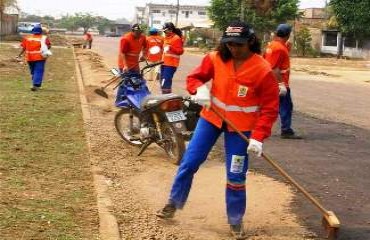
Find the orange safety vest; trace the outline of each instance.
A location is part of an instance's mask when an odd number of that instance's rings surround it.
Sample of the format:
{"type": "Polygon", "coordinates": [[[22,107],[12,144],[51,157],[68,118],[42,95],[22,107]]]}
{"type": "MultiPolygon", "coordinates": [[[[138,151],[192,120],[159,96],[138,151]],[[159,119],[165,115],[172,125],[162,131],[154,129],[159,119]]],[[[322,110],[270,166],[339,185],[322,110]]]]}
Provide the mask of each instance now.
{"type": "Polygon", "coordinates": [[[134,69],[139,70],[139,61],[140,53],[142,50],[146,45],[146,39],[144,35],[140,36],[140,38],[136,39],[134,37],[133,32],[128,32],[130,33],[126,33],[122,38],[121,36],[120,44],[120,48],[118,60],[118,64],[119,68],[123,68],[126,66],[130,69],[134,69]],[[123,62],[123,54],[125,57],[126,62],[123,62]]]}
{"type": "Polygon", "coordinates": [[[147,60],[151,62],[157,62],[161,60],[162,58],[163,50],[163,46],[164,42],[163,37],[156,35],[151,35],[146,38],[147,46],[147,53],[146,51],[147,60]],[[153,47],[154,47],[156,46],[160,47],[161,51],[159,53],[155,54],[152,54],[148,51],[153,47]]]}
{"type": "Polygon", "coordinates": [[[90,33],[86,33],[85,35],[84,33],[84,40],[88,41],[92,40],[92,35],[90,33]]]}
{"type": "Polygon", "coordinates": [[[168,66],[178,67],[179,65],[180,59],[180,55],[184,54],[183,53],[183,43],[181,37],[175,34],[171,34],[170,36],[166,36],[164,39],[164,48],[165,50],[167,46],[172,48],[168,51],[163,53],[163,61],[164,61],[163,65],[168,66]]]}
{"type": "Polygon", "coordinates": [[[279,68],[282,79],[282,80],[287,87],[289,87],[290,64],[288,45],[284,42],[280,40],[273,40],[272,42],[268,43],[264,56],[264,57],[270,64],[272,69],[279,68]]]}
{"type": "MultiPolygon", "coordinates": [[[[260,101],[256,88],[271,70],[271,69],[267,62],[260,56],[255,54],[244,62],[237,72],[234,71],[233,61],[231,60],[223,62],[218,52],[212,52],[210,55],[214,68],[214,77],[211,90],[211,106],[220,112],[224,117],[232,122],[241,131],[251,131],[255,126],[259,115],[260,101]]],[[[223,120],[212,111],[205,108],[202,109],[201,116],[216,126],[221,128],[223,120]]]]}
{"type": "Polygon", "coordinates": [[[26,61],[36,61],[45,60],[45,59],[41,54],[41,43],[42,35],[40,34],[34,35],[36,34],[32,34],[23,38],[21,45],[25,50],[25,53],[26,61]]]}

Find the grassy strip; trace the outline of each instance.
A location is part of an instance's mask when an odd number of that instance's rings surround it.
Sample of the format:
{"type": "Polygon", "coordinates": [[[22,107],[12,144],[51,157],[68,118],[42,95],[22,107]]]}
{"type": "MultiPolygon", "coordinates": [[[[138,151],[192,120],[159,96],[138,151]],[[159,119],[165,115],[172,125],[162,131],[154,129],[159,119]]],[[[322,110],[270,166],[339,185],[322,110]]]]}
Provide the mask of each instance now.
{"type": "Polygon", "coordinates": [[[43,89],[37,92],[30,91],[31,82],[27,66],[8,60],[16,55],[18,51],[7,45],[0,45],[0,190],[0,239],[98,239],[98,218],[94,191],[87,152],[83,122],[78,93],[74,76],[74,63],[71,49],[54,49],[52,57],[47,61],[43,89]]]}

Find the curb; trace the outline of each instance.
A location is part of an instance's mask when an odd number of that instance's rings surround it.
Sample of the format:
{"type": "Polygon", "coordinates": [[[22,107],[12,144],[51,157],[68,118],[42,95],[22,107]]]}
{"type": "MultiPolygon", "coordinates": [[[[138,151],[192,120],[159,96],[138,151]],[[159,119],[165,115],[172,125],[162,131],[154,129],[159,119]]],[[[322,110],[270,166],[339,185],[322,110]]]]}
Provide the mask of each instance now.
{"type": "MultiPolygon", "coordinates": [[[[91,168],[95,190],[97,195],[97,203],[99,218],[99,233],[100,239],[105,240],[121,240],[117,221],[116,217],[112,214],[110,209],[113,209],[113,204],[107,192],[108,188],[107,184],[107,180],[104,175],[100,174],[102,172],[100,168],[92,165],[91,168]]],[[[72,48],[73,54],[75,61],[75,75],[77,80],[78,86],[81,105],[82,114],[83,118],[85,124],[91,122],[91,115],[88,102],[84,94],[84,83],[82,74],[78,60],[77,60],[74,48],[72,48]]],[[[91,153],[90,138],[92,137],[88,130],[86,132],[86,140],[88,148],[89,160],[91,153]]]]}

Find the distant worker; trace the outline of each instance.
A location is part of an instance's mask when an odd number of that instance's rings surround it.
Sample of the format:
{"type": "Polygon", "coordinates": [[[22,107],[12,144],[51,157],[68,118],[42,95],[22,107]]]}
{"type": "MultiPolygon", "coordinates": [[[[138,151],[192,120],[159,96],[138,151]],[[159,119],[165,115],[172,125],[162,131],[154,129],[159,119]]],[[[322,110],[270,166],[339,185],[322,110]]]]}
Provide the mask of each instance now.
{"type": "MultiPolygon", "coordinates": [[[[131,26],[131,31],[122,36],[120,40],[119,53],[118,64],[120,72],[122,73],[124,72],[132,74],[139,74],[140,70],[139,61],[145,60],[146,42],[146,38],[143,34],[139,24],[135,24],[131,26]]],[[[119,87],[117,93],[116,102],[116,106],[118,106],[122,100],[123,93],[124,89],[121,87],[119,87]]]]}
{"type": "Polygon", "coordinates": [[[92,34],[89,31],[85,31],[84,34],[84,43],[83,48],[86,48],[91,49],[93,40],[92,34]]]}
{"type": "Polygon", "coordinates": [[[176,28],[172,22],[168,22],[163,25],[163,30],[165,34],[164,42],[163,55],[163,59],[164,63],[161,67],[161,88],[163,94],[172,93],[172,85],[173,77],[179,65],[180,61],[180,57],[184,52],[183,46],[182,33],[180,29],[176,28]]]}
{"type": "Polygon", "coordinates": [[[293,105],[291,94],[291,90],[289,84],[290,67],[289,46],[287,43],[292,29],[290,25],[286,24],[280,24],[277,28],[275,34],[274,39],[267,45],[264,57],[270,64],[277,79],[279,83],[279,91],[280,105],[279,111],[281,123],[281,138],[288,139],[301,139],[302,137],[295,134],[295,133],[291,126],[292,121],[293,105]]]}
{"type": "MultiPolygon", "coordinates": [[[[146,37],[146,42],[147,46],[145,55],[147,60],[149,64],[158,62],[162,60],[163,48],[164,41],[163,37],[158,34],[158,29],[153,27],[149,29],[149,36],[146,37]]],[[[160,65],[159,65],[154,68],[151,68],[151,69],[146,75],[145,79],[151,81],[160,79],[156,79],[160,72],[160,65]]]]}
{"type": "Polygon", "coordinates": [[[43,78],[45,67],[46,60],[47,56],[52,53],[47,49],[51,49],[51,45],[50,41],[48,37],[42,35],[42,27],[38,24],[33,27],[31,34],[24,37],[21,44],[22,50],[18,57],[19,59],[25,52],[25,57],[29,67],[32,78],[32,85],[31,90],[36,91],[40,89],[42,85],[43,78]],[[43,52],[42,49],[46,49],[43,52]]]}

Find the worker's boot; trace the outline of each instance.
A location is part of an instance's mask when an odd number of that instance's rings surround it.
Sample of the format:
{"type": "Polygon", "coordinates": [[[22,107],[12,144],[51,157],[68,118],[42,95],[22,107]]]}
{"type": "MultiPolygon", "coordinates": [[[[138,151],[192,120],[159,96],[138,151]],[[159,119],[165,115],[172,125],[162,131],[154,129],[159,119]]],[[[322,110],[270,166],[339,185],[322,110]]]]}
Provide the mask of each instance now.
{"type": "Polygon", "coordinates": [[[232,235],[235,240],[243,240],[247,238],[246,231],[245,233],[244,227],[242,223],[234,225],[230,225],[230,231],[232,235]]]}
{"type": "Polygon", "coordinates": [[[159,210],[156,214],[157,217],[164,219],[169,219],[173,218],[176,211],[176,208],[174,204],[170,203],[169,203],[165,205],[163,209],[159,210]]]}
{"type": "Polygon", "coordinates": [[[284,139],[303,139],[303,137],[299,135],[298,135],[291,129],[287,130],[282,130],[281,133],[281,138],[284,139]]]}

